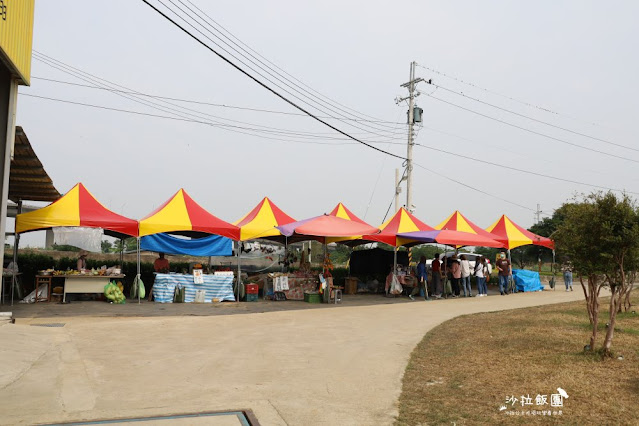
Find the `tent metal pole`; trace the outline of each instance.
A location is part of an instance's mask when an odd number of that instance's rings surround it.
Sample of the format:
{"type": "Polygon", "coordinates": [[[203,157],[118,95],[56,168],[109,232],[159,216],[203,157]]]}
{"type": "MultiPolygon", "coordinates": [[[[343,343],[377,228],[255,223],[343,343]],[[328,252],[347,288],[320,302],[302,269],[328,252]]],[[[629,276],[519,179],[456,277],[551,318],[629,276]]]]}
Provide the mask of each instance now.
{"type": "MultiPolygon", "coordinates": [[[[392,274],[393,278],[395,278],[396,280],[397,272],[397,254],[398,248],[396,245],[393,249],[394,255],[394,260],[392,274]]],[[[392,291],[393,280],[391,280],[391,283],[389,287],[388,292],[392,291]]]]}
{"type": "MultiPolygon", "coordinates": [[[[11,295],[11,307],[14,303],[14,291],[17,282],[16,277],[16,272],[18,249],[20,237],[16,230],[17,220],[17,216],[14,222],[14,238],[13,257],[13,261],[14,265],[12,272],[11,295]]],[[[20,198],[17,203],[17,214],[20,214],[22,211],[22,201],[20,198]]],[[[37,301],[38,294],[38,290],[36,285],[36,292],[35,296],[37,301]]],[[[4,290],[2,287],[2,294],[4,294],[4,290]]],[[[49,288],[48,291],[52,291],[49,288]]]]}
{"type": "MultiPolygon", "coordinates": [[[[17,264],[18,247],[20,238],[19,234],[14,233],[14,245],[13,262],[14,266],[12,270],[11,299],[11,307],[14,303],[14,290],[17,284],[16,270],[17,264]]],[[[38,295],[37,288],[36,289],[36,299],[38,295]]],[[[47,289],[48,292],[52,289],[47,289]]]]}
{"type": "Polygon", "coordinates": [[[237,295],[236,302],[240,302],[240,296],[241,274],[241,248],[240,241],[238,241],[237,244],[237,295]]]}
{"type": "MultiPolygon", "coordinates": [[[[554,282],[555,272],[555,260],[556,262],[555,255],[555,251],[553,248],[552,253],[552,261],[551,268],[552,278],[554,282]]],[[[556,281],[553,286],[553,292],[556,288],[556,281]]]]}
{"type": "MultiPolygon", "coordinates": [[[[508,259],[510,264],[509,271],[509,279],[508,286],[509,288],[510,287],[511,282],[513,286],[513,290],[512,293],[516,292],[515,291],[514,278],[513,280],[512,269],[511,251],[512,250],[508,249],[508,259]]],[[[508,287],[507,289],[508,292],[508,287]]]]}
{"type": "Polygon", "coordinates": [[[288,238],[289,237],[285,236],[285,244],[283,270],[284,273],[288,273],[288,238]]]}
{"type": "Polygon", "coordinates": [[[140,262],[141,264],[140,245],[140,237],[137,237],[137,277],[136,275],[137,281],[137,288],[138,304],[140,304],[140,282],[139,282],[141,278],[141,267],[140,262]]]}

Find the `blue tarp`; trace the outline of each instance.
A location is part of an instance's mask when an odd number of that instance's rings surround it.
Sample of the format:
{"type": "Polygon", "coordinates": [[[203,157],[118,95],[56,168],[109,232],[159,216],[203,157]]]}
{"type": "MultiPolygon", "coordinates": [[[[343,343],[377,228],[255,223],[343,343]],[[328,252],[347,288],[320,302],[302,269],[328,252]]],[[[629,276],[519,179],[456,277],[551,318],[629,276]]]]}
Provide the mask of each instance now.
{"type": "Polygon", "coordinates": [[[150,251],[161,252],[169,254],[182,254],[196,256],[232,256],[232,240],[225,237],[214,235],[202,238],[194,239],[183,239],[174,237],[170,235],[162,233],[141,237],[141,249],[150,251]]]}
{"type": "Polygon", "coordinates": [[[533,291],[539,291],[544,289],[540,281],[539,272],[525,270],[513,269],[512,271],[513,275],[518,291],[528,292],[533,291]]]}

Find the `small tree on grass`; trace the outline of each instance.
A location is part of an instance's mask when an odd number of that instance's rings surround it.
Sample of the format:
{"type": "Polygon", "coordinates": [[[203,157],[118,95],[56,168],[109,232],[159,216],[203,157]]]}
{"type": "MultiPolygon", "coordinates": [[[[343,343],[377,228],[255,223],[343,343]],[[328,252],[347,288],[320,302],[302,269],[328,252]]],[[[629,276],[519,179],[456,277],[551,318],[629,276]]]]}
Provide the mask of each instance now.
{"type": "Polygon", "coordinates": [[[609,323],[603,346],[604,355],[609,356],[614,332],[614,328],[617,314],[625,303],[629,303],[629,294],[636,271],[639,266],[639,215],[633,201],[625,195],[618,199],[614,194],[610,193],[594,193],[584,198],[582,202],[567,203],[560,208],[563,218],[554,235],[561,255],[569,257],[579,278],[585,297],[590,322],[592,326],[592,334],[590,340],[590,349],[594,351],[599,320],[599,298],[602,287],[610,286],[611,293],[609,323]]]}

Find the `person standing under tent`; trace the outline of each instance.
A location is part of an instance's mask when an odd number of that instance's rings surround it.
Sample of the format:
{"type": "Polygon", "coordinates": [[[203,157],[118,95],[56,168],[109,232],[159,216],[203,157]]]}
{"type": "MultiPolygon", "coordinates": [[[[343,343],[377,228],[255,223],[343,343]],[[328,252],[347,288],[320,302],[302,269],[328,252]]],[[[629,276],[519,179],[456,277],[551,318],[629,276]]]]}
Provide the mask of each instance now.
{"type": "Polygon", "coordinates": [[[432,279],[433,297],[436,299],[441,299],[443,291],[442,286],[442,278],[441,263],[439,259],[440,254],[435,252],[434,258],[431,263],[432,279]]]}
{"type": "Polygon", "coordinates": [[[496,266],[498,270],[499,286],[501,295],[508,295],[508,281],[509,277],[512,273],[511,263],[506,257],[506,252],[501,252],[497,261],[496,266]]]}
{"type": "Polygon", "coordinates": [[[410,300],[415,300],[414,296],[420,292],[424,292],[424,296],[425,300],[430,300],[426,288],[427,283],[426,260],[426,256],[421,256],[420,261],[417,266],[416,271],[417,285],[414,286],[413,289],[409,295],[410,300]]]}
{"type": "Polygon", "coordinates": [[[453,294],[455,298],[460,296],[461,288],[460,290],[461,274],[461,266],[459,261],[456,255],[453,255],[449,261],[449,268],[451,276],[451,282],[453,294]]]}
{"type": "MultiPolygon", "coordinates": [[[[165,258],[165,254],[162,252],[158,253],[159,257],[154,261],[154,273],[169,273],[170,269],[170,265],[168,259],[165,258]]],[[[148,292],[147,301],[153,301],[153,284],[148,292]]]]}
{"type": "Polygon", "coordinates": [[[572,285],[573,281],[573,277],[572,272],[573,272],[573,268],[572,264],[568,258],[562,265],[562,269],[564,281],[566,288],[566,292],[571,291],[573,291],[572,285]]]}
{"type": "Polygon", "coordinates": [[[471,282],[471,271],[470,264],[466,256],[462,254],[460,258],[461,274],[461,280],[462,288],[464,293],[464,297],[472,297],[471,282]]]}
{"type": "Polygon", "coordinates": [[[477,259],[474,270],[474,276],[476,277],[477,285],[477,290],[478,292],[477,297],[482,297],[487,296],[486,278],[488,273],[488,268],[486,263],[486,259],[482,256],[477,259]]]}
{"type": "Polygon", "coordinates": [[[165,258],[165,254],[161,252],[160,252],[158,257],[154,262],[154,271],[158,273],[168,273],[170,269],[170,265],[168,259],[165,258]]]}
{"type": "Polygon", "coordinates": [[[88,253],[87,251],[83,250],[82,249],[79,253],[79,257],[77,261],[77,268],[78,272],[80,272],[87,269],[87,264],[86,260],[88,253]]]}

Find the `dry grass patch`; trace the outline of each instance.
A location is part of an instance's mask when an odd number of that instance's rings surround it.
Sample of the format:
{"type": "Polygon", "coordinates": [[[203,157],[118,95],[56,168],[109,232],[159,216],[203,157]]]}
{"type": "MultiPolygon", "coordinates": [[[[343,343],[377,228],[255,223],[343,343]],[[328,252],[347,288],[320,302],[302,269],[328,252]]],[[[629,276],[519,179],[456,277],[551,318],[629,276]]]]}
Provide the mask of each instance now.
{"type": "MultiPolygon", "coordinates": [[[[583,348],[589,341],[589,326],[584,301],[565,304],[470,315],[456,318],[437,327],[427,334],[414,351],[405,372],[399,406],[398,425],[442,424],[545,423],[570,424],[639,424],[639,314],[625,313],[618,315],[613,346],[614,358],[602,361],[600,355],[584,353],[583,348]],[[556,393],[559,386],[570,395],[561,408],[550,407],[551,394],[556,393]],[[561,416],[526,415],[534,410],[562,410],[561,416]],[[499,409],[511,395],[517,398],[517,403],[501,413],[499,409]],[[534,405],[537,394],[547,396],[548,405],[534,405]],[[532,396],[532,405],[521,407],[521,396],[532,396]],[[505,414],[518,411],[525,414],[505,414]],[[616,358],[623,354],[622,362],[616,358]]],[[[604,329],[608,314],[606,298],[600,317],[604,329]]],[[[633,292],[633,310],[639,312],[639,292],[633,292]]],[[[604,340],[600,334],[599,345],[604,340]]]]}

